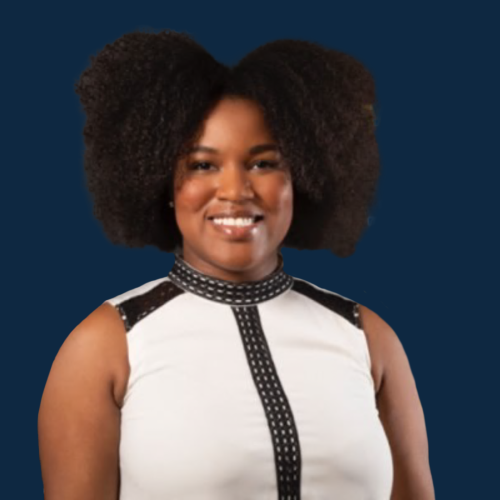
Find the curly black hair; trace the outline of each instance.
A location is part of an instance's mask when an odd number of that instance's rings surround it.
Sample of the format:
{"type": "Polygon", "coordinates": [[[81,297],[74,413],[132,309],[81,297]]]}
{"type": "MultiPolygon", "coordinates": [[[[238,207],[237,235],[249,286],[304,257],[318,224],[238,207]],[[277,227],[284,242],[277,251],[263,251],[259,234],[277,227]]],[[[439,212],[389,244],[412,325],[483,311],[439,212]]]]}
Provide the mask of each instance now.
{"type": "Polygon", "coordinates": [[[375,200],[379,169],[379,158],[375,132],[375,83],[369,71],[353,57],[314,42],[288,39],[268,42],[251,52],[234,65],[225,65],[217,61],[187,33],[163,30],[157,33],[136,31],[122,36],[90,58],[91,62],[74,85],[87,117],[83,131],[85,145],[84,162],[88,188],[93,196],[94,212],[111,242],[132,247],[154,246],[170,253],[181,246],[182,238],[168,201],[173,199],[174,167],[196,138],[204,119],[222,97],[229,96],[250,99],[258,104],[291,172],[294,192],[294,220],[281,246],[299,249],[329,249],[339,257],[350,256],[368,223],[369,207],[375,200]]]}

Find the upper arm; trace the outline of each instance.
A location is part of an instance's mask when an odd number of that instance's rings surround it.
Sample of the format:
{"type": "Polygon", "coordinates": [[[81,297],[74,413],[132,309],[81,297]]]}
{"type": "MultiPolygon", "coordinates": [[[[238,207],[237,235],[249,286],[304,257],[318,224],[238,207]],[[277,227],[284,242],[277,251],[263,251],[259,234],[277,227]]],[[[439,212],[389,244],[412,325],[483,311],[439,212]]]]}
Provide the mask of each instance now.
{"type": "Polygon", "coordinates": [[[121,392],[118,375],[123,373],[126,343],[123,324],[116,310],[106,302],[95,310],[71,332],[61,347],[52,365],[43,394],[38,415],[38,433],[40,458],[45,500],[117,500],[119,492],[119,466],[120,408],[116,398],[121,392]]]}
{"type": "Polygon", "coordinates": [[[394,482],[391,500],[431,500],[435,499],[428,454],[428,443],[423,410],[409,363],[402,345],[392,328],[374,312],[360,305],[361,322],[367,338],[374,372],[378,380],[376,396],[380,419],[387,435],[393,458],[394,470],[394,482]]]}

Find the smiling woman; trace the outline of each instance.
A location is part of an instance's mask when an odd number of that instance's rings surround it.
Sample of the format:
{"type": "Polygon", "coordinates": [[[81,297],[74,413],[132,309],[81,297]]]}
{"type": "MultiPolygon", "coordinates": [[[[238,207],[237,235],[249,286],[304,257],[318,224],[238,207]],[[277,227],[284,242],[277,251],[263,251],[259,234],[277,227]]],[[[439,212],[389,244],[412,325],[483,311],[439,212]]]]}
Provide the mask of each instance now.
{"type": "Polygon", "coordinates": [[[169,274],[107,300],[70,333],[54,361],[43,395],[38,420],[40,454],[45,500],[98,498],[102,500],[185,499],[198,500],[318,499],[433,500],[424,417],[408,361],[395,333],[378,315],[352,300],[285,273],[281,248],[328,249],[342,258],[352,254],[364,230],[379,174],[378,150],[374,132],[374,81],[362,64],[347,55],[311,42],[281,39],[259,47],[232,67],[220,64],[187,34],[163,31],[157,34],[129,33],[103,48],[75,85],[87,117],[84,131],[86,172],[96,214],[112,242],[133,246],[153,245],[176,256],[169,274]]]}
{"type": "Polygon", "coordinates": [[[278,261],[277,249],[284,239],[290,227],[293,214],[293,191],[290,169],[280,158],[279,152],[258,105],[249,100],[224,98],[216,105],[205,121],[198,140],[203,146],[192,149],[187,159],[179,161],[174,182],[175,188],[175,212],[177,224],[183,236],[183,252],[185,260],[204,273],[227,280],[242,281],[258,280],[269,274],[276,268],[278,261]],[[210,168],[199,169],[199,165],[210,168]]]}

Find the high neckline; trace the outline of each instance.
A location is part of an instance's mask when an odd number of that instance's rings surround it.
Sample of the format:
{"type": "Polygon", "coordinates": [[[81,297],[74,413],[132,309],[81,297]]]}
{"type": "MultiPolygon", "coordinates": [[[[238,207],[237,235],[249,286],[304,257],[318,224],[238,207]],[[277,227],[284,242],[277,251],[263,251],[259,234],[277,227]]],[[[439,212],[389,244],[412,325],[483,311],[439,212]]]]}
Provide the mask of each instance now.
{"type": "Polygon", "coordinates": [[[278,264],[275,270],[260,280],[238,282],[220,279],[204,273],[187,263],[180,252],[175,252],[174,264],[168,275],[169,279],[182,289],[213,301],[235,306],[246,306],[253,305],[267,301],[287,291],[293,284],[293,277],[284,272],[284,263],[282,253],[278,253],[278,264]]]}

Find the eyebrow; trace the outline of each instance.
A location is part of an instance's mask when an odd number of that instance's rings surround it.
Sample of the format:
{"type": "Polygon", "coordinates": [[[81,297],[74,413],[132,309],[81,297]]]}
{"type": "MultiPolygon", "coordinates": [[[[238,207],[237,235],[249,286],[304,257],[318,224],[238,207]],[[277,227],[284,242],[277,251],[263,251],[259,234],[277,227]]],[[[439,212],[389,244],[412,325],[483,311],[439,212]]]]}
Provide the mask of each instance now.
{"type": "MultiPolygon", "coordinates": [[[[279,151],[278,146],[274,144],[262,144],[251,147],[248,152],[251,154],[256,154],[267,151],[279,151]]],[[[210,147],[199,145],[191,147],[188,151],[188,153],[202,152],[213,153],[218,153],[218,150],[210,147]]]]}

